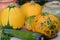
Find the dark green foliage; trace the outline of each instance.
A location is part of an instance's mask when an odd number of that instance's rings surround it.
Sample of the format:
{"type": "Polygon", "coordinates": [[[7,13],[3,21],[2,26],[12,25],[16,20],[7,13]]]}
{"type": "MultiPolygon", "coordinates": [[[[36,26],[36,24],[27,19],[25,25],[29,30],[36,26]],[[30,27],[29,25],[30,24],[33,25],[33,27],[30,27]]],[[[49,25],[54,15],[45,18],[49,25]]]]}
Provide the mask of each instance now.
{"type": "MultiPolygon", "coordinates": [[[[36,2],[41,5],[45,5],[43,4],[49,1],[48,0],[33,0],[36,2]]],[[[32,0],[16,0],[19,2],[16,2],[20,5],[23,5],[25,2],[30,1],[32,0]]]]}
{"type": "Polygon", "coordinates": [[[10,36],[8,35],[2,34],[1,36],[1,40],[10,40],[10,36]]]}
{"type": "Polygon", "coordinates": [[[1,38],[1,40],[10,40],[10,36],[5,34],[4,31],[3,27],[2,29],[1,38]]]}

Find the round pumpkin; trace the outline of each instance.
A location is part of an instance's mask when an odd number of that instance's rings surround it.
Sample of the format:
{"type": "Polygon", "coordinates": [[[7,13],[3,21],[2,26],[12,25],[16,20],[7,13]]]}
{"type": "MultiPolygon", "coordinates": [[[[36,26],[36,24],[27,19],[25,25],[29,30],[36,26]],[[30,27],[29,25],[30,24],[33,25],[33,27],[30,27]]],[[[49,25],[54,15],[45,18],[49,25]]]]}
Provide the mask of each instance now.
{"type": "Polygon", "coordinates": [[[24,13],[23,15],[20,9],[21,8],[16,7],[14,4],[10,4],[8,7],[3,9],[1,13],[1,22],[3,27],[7,26],[8,27],[10,26],[14,29],[19,29],[24,25],[25,19],[24,13]]]}
{"type": "Polygon", "coordinates": [[[33,1],[29,2],[28,2],[22,5],[21,8],[22,12],[24,13],[26,17],[39,15],[40,14],[42,13],[42,7],[38,4],[33,1]]]}
{"type": "Polygon", "coordinates": [[[59,26],[59,21],[57,17],[52,14],[44,13],[42,13],[42,14],[35,17],[32,23],[32,31],[35,32],[41,33],[41,34],[46,36],[50,38],[55,37],[57,34],[59,26]]]}

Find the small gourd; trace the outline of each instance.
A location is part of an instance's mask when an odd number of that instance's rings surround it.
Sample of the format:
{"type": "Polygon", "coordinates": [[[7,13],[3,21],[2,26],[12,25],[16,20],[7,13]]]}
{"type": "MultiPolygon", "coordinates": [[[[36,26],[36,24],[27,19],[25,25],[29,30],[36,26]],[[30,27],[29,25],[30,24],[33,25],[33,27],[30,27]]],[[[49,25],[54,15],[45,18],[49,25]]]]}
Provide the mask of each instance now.
{"type": "Polygon", "coordinates": [[[57,17],[52,14],[44,13],[42,13],[42,14],[35,17],[32,23],[32,31],[35,32],[41,33],[43,35],[47,36],[49,38],[55,37],[57,35],[59,28],[59,21],[57,17]]]}
{"type": "Polygon", "coordinates": [[[24,13],[26,17],[34,16],[38,15],[42,13],[42,8],[37,2],[36,4],[33,0],[30,2],[28,2],[22,5],[21,8],[22,12],[24,13]]]}
{"type": "Polygon", "coordinates": [[[25,21],[25,17],[23,13],[21,12],[20,8],[16,7],[15,5],[11,3],[8,7],[3,9],[1,12],[1,17],[0,15],[1,19],[1,23],[3,27],[12,27],[14,29],[19,29],[23,27],[25,21]]]}

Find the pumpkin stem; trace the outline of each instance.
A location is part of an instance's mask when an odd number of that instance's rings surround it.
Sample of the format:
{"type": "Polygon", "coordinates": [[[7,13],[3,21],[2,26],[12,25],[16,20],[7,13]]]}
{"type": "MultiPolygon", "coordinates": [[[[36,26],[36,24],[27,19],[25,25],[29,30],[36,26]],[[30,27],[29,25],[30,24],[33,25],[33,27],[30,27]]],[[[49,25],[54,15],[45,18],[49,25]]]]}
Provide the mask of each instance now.
{"type": "Polygon", "coordinates": [[[29,3],[33,4],[36,2],[34,0],[30,0],[32,1],[29,3]]]}
{"type": "Polygon", "coordinates": [[[8,7],[9,8],[14,8],[16,6],[12,3],[10,3],[8,7]]]}

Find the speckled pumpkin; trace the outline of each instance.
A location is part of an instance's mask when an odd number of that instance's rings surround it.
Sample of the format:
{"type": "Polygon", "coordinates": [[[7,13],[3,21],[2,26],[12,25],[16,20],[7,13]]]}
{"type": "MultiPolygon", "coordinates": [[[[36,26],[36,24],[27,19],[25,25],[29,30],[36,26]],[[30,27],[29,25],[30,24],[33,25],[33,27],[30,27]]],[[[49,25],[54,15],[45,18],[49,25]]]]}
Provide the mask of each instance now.
{"type": "Polygon", "coordinates": [[[59,21],[57,17],[52,14],[44,13],[42,13],[42,14],[35,17],[33,22],[32,23],[32,31],[35,32],[41,33],[41,34],[46,36],[50,38],[55,37],[57,35],[59,26],[59,21]]]}
{"type": "Polygon", "coordinates": [[[14,4],[10,4],[8,7],[3,9],[1,13],[1,17],[0,15],[1,18],[1,22],[3,27],[6,27],[4,26],[8,27],[12,27],[14,29],[19,29],[23,26],[25,21],[25,17],[23,13],[22,15],[20,8],[16,7],[14,4]]]}
{"type": "Polygon", "coordinates": [[[34,16],[38,15],[42,13],[42,7],[38,4],[33,1],[29,2],[28,2],[22,5],[21,8],[22,12],[24,13],[26,17],[34,16]]]}

